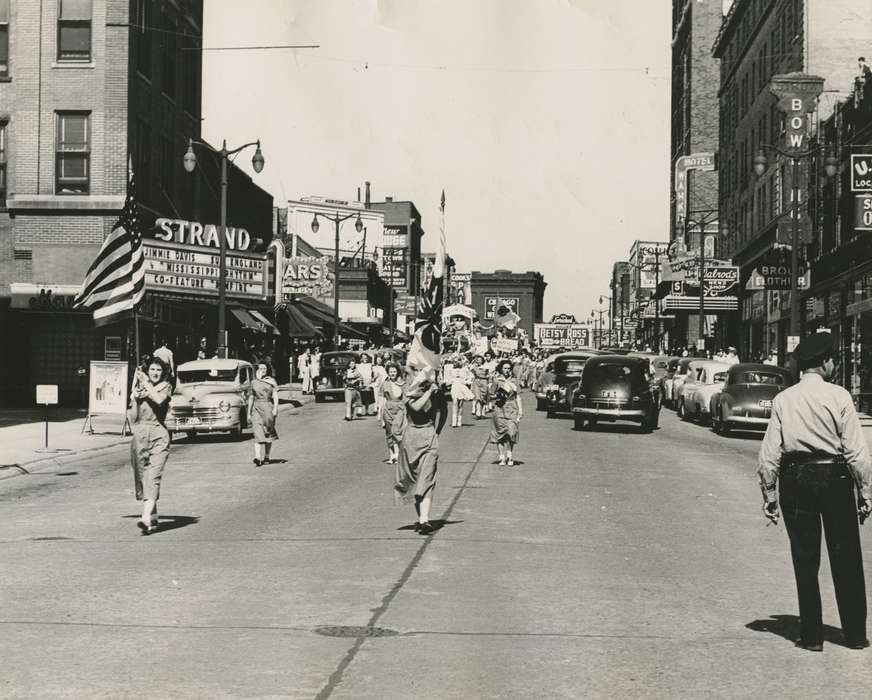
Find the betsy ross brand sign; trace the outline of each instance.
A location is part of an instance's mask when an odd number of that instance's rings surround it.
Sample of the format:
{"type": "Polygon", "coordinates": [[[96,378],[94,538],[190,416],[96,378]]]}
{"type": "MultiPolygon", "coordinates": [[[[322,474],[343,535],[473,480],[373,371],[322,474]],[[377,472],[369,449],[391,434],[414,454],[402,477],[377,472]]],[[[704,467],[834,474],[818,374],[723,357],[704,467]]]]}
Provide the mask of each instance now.
{"type": "Polygon", "coordinates": [[[587,326],[579,324],[536,323],[534,327],[534,335],[536,344],[542,347],[558,348],[583,347],[589,345],[589,330],[587,326]]]}

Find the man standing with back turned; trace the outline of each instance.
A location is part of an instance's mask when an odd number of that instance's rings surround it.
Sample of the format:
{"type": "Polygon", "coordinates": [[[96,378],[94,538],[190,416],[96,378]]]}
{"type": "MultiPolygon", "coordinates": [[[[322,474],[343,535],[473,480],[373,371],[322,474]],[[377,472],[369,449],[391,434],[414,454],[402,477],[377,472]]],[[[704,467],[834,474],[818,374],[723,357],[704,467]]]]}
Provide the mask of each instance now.
{"type": "Polygon", "coordinates": [[[795,646],[812,651],[822,651],[823,629],[818,573],[820,561],[822,521],[845,645],[854,649],[867,648],[865,585],[858,525],[872,512],[872,461],[849,393],[841,387],[828,383],[835,369],[830,333],[817,333],[801,341],[794,352],[802,375],[798,383],[780,393],[773,401],[772,414],[760,451],[758,472],[764,499],[764,515],[777,525],[780,505],[790,541],[800,609],[800,637],[795,646]],[[860,500],[855,502],[855,486],[860,500]]]}

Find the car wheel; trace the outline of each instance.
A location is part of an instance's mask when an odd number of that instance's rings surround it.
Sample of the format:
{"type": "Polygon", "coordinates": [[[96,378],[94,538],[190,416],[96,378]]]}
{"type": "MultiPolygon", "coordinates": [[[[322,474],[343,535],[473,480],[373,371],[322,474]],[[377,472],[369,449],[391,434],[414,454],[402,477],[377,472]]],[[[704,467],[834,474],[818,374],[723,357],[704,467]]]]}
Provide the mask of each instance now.
{"type": "Polygon", "coordinates": [[[685,407],[683,399],[679,399],[677,405],[676,410],[677,416],[683,421],[687,421],[688,419],[686,415],[685,407]]]}
{"type": "Polygon", "coordinates": [[[585,420],[583,416],[573,416],[574,426],[574,430],[579,431],[583,430],[585,426],[585,420]]]}
{"type": "Polygon", "coordinates": [[[542,399],[537,399],[536,410],[538,411],[542,411],[546,409],[545,401],[542,399]]]}
{"type": "Polygon", "coordinates": [[[660,410],[658,409],[654,412],[652,420],[652,428],[655,429],[659,428],[659,414],[660,410]]]}
{"type": "Polygon", "coordinates": [[[546,418],[551,419],[555,418],[555,413],[553,410],[549,409],[546,412],[546,418]]]}
{"type": "Polygon", "coordinates": [[[721,435],[721,422],[719,414],[713,413],[711,420],[711,430],[716,434],[721,435]]]}
{"type": "Polygon", "coordinates": [[[324,400],[324,395],[321,393],[317,393],[316,391],[315,396],[315,402],[318,403],[322,403],[324,400]]]}
{"type": "Polygon", "coordinates": [[[720,435],[724,436],[728,436],[731,430],[730,426],[724,421],[722,415],[720,423],[721,424],[720,431],[720,435]]]}
{"type": "Polygon", "coordinates": [[[187,431],[185,434],[188,439],[191,440],[195,438],[197,434],[195,431],[187,431]]]}
{"type": "Polygon", "coordinates": [[[710,424],[710,418],[711,418],[710,414],[703,412],[701,407],[700,407],[697,414],[697,417],[700,424],[705,426],[710,424]]]}

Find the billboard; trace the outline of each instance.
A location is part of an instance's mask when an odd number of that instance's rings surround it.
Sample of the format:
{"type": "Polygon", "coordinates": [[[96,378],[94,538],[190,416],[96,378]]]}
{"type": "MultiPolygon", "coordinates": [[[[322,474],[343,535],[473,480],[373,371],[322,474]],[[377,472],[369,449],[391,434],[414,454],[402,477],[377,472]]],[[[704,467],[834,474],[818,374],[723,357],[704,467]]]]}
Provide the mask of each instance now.
{"type": "Polygon", "coordinates": [[[534,328],[534,336],[535,342],[538,346],[548,348],[558,348],[585,347],[589,346],[589,329],[586,325],[576,324],[535,323],[534,328]]]}
{"type": "Polygon", "coordinates": [[[396,289],[405,289],[408,285],[407,272],[408,248],[403,247],[401,248],[386,248],[383,250],[382,265],[382,274],[384,278],[390,286],[396,289]]]}
{"type": "Polygon", "coordinates": [[[325,257],[316,258],[312,257],[292,257],[285,260],[284,270],[282,282],[282,295],[303,294],[319,297],[327,296],[333,292],[333,281],[335,277],[333,273],[331,260],[325,257]]]}

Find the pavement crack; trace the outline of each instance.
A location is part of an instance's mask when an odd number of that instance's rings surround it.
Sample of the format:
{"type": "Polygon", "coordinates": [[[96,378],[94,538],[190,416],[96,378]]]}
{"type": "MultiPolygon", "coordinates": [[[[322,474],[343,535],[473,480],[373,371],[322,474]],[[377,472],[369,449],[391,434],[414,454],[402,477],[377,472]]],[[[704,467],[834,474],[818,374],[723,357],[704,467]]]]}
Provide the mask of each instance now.
{"type": "MultiPolygon", "coordinates": [[[[365,627],[376,627],[378,621],[386,612],[391,603],[410,578],[427,549],[434,540],[434,536],[427,536],[413,556],[390,591],[384,596],[380,605],[375,609],[365,627]]],[[[316,700],[327,700],[341,682],[345,671],[349,667],[367,639],[366,637],[358,637],[328,679],[326,684],[316,696],[316,700]]],[[[470,481],[488,446],[490,439],[488,436],[460,487],[456,491],[443,513],[442,518],[446,521],[450,519],[452,512],[470,481]]]]}

